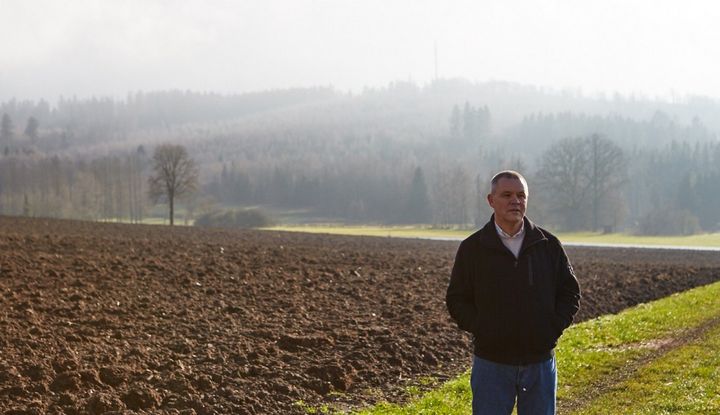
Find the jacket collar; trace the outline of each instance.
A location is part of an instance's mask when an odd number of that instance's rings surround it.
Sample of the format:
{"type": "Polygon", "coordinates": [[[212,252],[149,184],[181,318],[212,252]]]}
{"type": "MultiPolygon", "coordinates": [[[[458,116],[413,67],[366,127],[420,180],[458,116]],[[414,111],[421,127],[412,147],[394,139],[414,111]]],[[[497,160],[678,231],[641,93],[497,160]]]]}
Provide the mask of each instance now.
{"type": "MultiPolygon", "coordinates": [[[[502,242],[495,227],[494,213],[488,222],[478,233],[480,243],[485,246],[502,250],[508,250],[502,242]]],[[[521,252],[532,245],[536,243],[547,239],[542,230],[526,217],[523,217],[525,233],[521,250],[521,252]]]]}

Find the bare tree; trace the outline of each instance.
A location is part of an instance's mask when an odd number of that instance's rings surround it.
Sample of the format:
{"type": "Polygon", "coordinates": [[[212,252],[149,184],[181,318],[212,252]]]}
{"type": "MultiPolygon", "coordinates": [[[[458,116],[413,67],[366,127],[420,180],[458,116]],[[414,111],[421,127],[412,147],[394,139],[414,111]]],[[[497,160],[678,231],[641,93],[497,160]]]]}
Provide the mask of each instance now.
{"type": "Polygon", "coordinates": [[[131,223],[138,223],[142,221],[144,203],[145,199],[141,196],[144,192],[143,180],[142,180],[145,163],[144,151],[134,151],[126,156],[125,163],[124,174],[126,178],[125,183],[127,187],[128,201],[128,205],[131,223]]]}
{"type": "Polygon", "coordinates": [[[591,184],[593,227],[593,231],[597,231],[599,224],[599,214],[602,201],[608,198],[612,192],[616,190],[626,182],[626,164],[622,150],[615,143],[594,133],[586,142],[591,149],[591,165],[592,169],[588,178],[591,184]]]}
{"type": "Polygon", "coordinates": [[[153,169],[154,173],[149,179],[149,195],[154,204],[166,199],[169,206],[169,213],[170,225],[174,225],[174,207],[175,199],[189,194],[196,190],[198,182],[198,170],[193,159],[190,158],[184,146],[169,144],[162,144],[155,149],[153,156],[153,169]]]}
{"type": "MultiPolygon", "coordinates": [[[[623,209],[616,202],[614,206],[609,202],[610,197],[626,180],[626,165],[622,150],[610,140],[595,135],[584,138],[566,138],[553,145],[543,154],[537,178],[548,206],[559,218],[559,222],[567,228],[575,230],[587,227],[589,221],[592,230],[598,230],[601,207],[604,204],[613,209],[623,209]]],[[[613,216],[615,212],[610,212],[609,217],[613,216]]]]}
{"type": "Polygon", "coordinates": [[[434,214],[433,223],[436,225],[445,226],[458,225],[462,227],[466,226],[470,218],[472,187],[471,179],[463,166],[456,166],[451,169],[446,169],[440,165],[434,172],[434,182],[431,188],[434,205],[434,214]]]}

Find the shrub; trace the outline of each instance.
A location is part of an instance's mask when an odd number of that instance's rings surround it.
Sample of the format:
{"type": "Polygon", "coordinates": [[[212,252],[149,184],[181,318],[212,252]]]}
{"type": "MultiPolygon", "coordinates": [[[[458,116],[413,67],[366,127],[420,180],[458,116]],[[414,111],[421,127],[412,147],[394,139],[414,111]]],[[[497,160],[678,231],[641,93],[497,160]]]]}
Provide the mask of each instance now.
{"type": "Polygon", "coordinates": [[[272,224],[271,218],[262,210],[255,208],[247,209],[216,210],[200,215],[195,221],[195,226],[206,227],[231,228],[255,228],[268,226],[272,224]]]}

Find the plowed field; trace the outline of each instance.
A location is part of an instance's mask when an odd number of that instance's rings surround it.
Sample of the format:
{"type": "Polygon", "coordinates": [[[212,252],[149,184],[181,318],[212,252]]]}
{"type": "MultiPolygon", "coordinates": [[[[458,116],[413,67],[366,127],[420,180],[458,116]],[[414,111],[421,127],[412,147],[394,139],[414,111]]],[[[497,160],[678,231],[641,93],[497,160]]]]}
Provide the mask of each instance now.
{"type": "MultiPolygon", "coordinates": [[[[301,402],[312,405],[330,402],[352,408],[381,399],[399,400],[405,387],[421,378],[444,379],[462,372],[470,362],[470,342],[448,318],[443,299],[457,242],[448,242],[249,231],[225,231],[0,217],[0,412],[7,414],[139,413],[230,414],[303,413],[301,402]]],[[[567,249],[580,280],[584,296],[579,319],[585,319],[720,279],[720,256],[715,253],[649,250],[575,248],[567,249]]]]}

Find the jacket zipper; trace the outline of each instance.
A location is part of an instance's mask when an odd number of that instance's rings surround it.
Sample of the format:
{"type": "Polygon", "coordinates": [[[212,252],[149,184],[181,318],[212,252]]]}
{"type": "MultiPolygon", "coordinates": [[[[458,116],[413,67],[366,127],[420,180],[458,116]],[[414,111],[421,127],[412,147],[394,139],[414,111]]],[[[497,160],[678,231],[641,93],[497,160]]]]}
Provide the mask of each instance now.
{"type": "Polygon", "coordinates": [[[531,256],[528,256],[528,273],[529,285],[532,286],[533,286],[534,281],[533,278],[533,274],[532,261],[531,256]]]}

